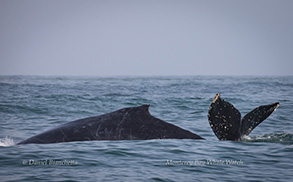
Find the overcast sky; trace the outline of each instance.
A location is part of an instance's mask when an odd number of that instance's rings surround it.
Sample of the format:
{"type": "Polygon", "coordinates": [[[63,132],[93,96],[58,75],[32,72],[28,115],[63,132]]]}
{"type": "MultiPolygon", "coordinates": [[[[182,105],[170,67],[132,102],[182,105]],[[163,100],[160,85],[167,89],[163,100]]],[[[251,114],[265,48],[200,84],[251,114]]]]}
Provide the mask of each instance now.
{"type": "Polygon", "coordinates": [[[293,75],[293,0],[287,0],[170,0],[32,0],[0,0],[0,75],[91,75],[102,76],[141,75],[145,76],[152,75],[293,75]]]}

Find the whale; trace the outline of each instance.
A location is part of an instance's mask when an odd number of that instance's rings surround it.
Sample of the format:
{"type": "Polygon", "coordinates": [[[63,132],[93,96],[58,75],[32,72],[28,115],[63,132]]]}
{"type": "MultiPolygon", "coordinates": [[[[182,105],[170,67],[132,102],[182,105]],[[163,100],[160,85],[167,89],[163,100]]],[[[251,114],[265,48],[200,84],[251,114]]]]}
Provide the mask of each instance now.
{"type": "MultiPolygon", "coordinates": [[[[166,122],[151,115],[149,111],[150,104],[146,104],[141,106],[124,108],[113,112],[97,116],[80,119],[62,124],[56,127],[43,132],[18,143],[18,145],[23,144],[43,144],[69,142],[80,141],[105,140],[139,140],[162,139],[194,139],[205,140],[202,137],[194,133],[170,123],[166,122]]],[[[253,129],[273,113],[279,105],[279,102],[267,105],[259,106],[247,114],[241,119],[241,114],[233,105],[220,97],[220,93],[218,93],[211,102],[208,113],[208,121],[214,133],[219,140],[225,140],[240,141],[246,136],[250,134],[253,129]]]]}
{"type": "Polygon", "coordinates": [[[272,104],[259,106],[248,113],[242,118],[240,112],[230,103],[226,101],[220,97],[220,93],[218,93],[211,102],[208,113],[208,120],[211,127],[214,133],[219,140],[224,140],[239,141],[250,134],[254,128],[271,115],[279,106],[279,102],[277,102],[272,104]]]}
{"type": "Polygon", "coordinates": [[[198,135],[170,123],[168,123],[155,117],[150,114],[149,109],[150,105],[146,104],[138,107],[133,107],[125,108],[109,113],[77,120],[62,124],[37,135],[31,137],[17,144],[43,144],[67,142],[80,141],[105,140],[138,140],[161,139],[205,139],[198,135]]]}

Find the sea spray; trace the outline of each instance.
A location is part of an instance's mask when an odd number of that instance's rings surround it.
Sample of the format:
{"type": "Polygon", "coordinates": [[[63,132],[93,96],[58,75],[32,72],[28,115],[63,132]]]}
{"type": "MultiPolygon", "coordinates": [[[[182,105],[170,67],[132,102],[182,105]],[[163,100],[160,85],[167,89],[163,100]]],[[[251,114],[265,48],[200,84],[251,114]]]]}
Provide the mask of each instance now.
{"type": "Polygon", "coordinates": [[[1,138],[0,141],[0,146],[2,147],[6,147],[15,145],[14,141],[12,141],[14,140],[6,136],[5,138],[1,138]]]}

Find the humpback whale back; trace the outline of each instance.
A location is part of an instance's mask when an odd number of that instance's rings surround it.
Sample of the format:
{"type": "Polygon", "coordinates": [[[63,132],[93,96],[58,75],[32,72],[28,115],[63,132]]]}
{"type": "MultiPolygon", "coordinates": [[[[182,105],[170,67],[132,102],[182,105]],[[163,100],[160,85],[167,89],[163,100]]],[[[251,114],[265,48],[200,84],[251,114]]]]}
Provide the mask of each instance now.
{"type": "Polygon", "coordinates": [[[249,135],[252,130],[259,124],[266,119],[269,115],[273,113],[279,105],[279,101],[273,104],[261,106],[256,108],[247,114],[241,119],[241,115],[239,111],[230,103],[220,98],[220,94],[217,94],[213,100],[210,106],[208,114],[208,119],[211,127],[213,131],[219,140],[231,140],[236,141],[241,140],[241,137],[245,135],[249,135]]]}
{"type": "Polygon", "coordinates": [[[159,139],[203,139],[203,138],[191,132],[174,125],[161,120],[153,116],[149,112],[149,105],[143,105],[139,107],[124,108],[110,113],[88,118],[81,119],[63,124],[54,128],[32,137],[17,144],[40,143],[38,144],[78,141],[103,140],[136,140],[159,139]]]}

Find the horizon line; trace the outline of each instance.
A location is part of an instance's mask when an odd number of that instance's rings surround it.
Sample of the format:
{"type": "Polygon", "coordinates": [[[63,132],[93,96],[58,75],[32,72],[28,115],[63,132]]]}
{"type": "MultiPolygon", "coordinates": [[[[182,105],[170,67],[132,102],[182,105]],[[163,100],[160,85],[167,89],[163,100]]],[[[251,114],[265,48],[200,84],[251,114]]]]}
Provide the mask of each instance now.
{"type": "Polygon", "coordinates": [[[252,75],[254,74],[248,75],[236,75],[230,74],[232,75],[224,74],[211,74],[213,75],[203,74],[185,75],[155,75],[157,74],[151,75],[75,75],[63,74],[65,75],[59,74],[46,74],[42,75],[32,74],[0,74],[1,77],[17,76],[22,77],[20,76],[27,77],[35,77],[33,76],[40,77],[192,77],[201,76],[220,77],[288,77],[293,76],[293,75],[279,75],[275,74],[269,75],[252,75]]]}

